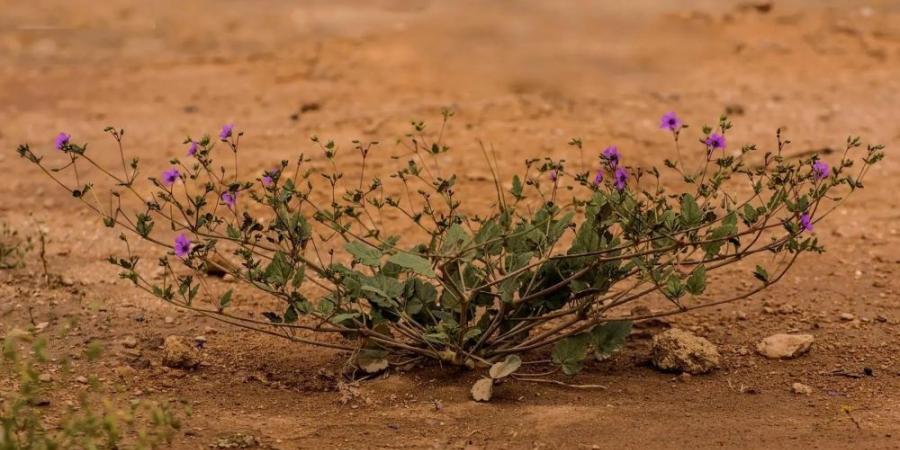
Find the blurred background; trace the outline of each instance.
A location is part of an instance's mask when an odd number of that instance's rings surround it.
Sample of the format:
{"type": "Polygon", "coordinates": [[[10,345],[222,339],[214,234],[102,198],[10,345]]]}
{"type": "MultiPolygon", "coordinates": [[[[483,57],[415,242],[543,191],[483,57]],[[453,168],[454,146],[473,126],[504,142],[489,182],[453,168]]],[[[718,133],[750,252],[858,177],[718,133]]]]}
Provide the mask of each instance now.
{"type": "MultiPolygon", "coordinates": [[[[483,164],[460,165],[481,139],[498,149],[505,179],[528,157],[567,157],[569,137],[582,137],[591,155],[615,143],[637,164],[657,163],[672,151],[669,136],[656,128],[659,116],[674,110],[697,129],[726,113],[735,121],[732,151],[749,142],[772,145],[775,128],[784,128],[799,153],[840,146],[848,133],[885,143],[900,136],[897,114],[900,58],[900,0],[604,1],[556,1],[444,2],[423,0],[341,1],[230,0],[218,1],[95,2],[77,1],[5,1],[0,19],[0,147],[11,149],[21,141],[48,147],[61,129],[96,146],[110,144],[101,131],[107,124],[128,129],[127,149],[157,165],[184,153],[183,138],[215,132],[223,123],[234,122],[247,133],[244,144],[261,156],[250,161],[251,168],[263,170],[281,159],[316,150],[307,139],[314,134],[346,143],[355,138],[391,142],[408,130],[410,119],[438,123],[442,107],[457,111],[447,136],[457,151],[447,156],[451,166],[478,184],[490,174],[483,164]]],[[[30,177],[15,177],[0,184],[0,195],[20,192],[35,181],[30,177]]],[[[35,199],[9,194],[0,207],[15,215],[35,199]]],[[[0,170],[32,174],[8,153],[1,154],[0,170]]],[[[379,155],[385,163],[397,148],[383,145],[379,155]]],[[[64,192],[47,192],[42,198],[50,205],[64,192]]]]}

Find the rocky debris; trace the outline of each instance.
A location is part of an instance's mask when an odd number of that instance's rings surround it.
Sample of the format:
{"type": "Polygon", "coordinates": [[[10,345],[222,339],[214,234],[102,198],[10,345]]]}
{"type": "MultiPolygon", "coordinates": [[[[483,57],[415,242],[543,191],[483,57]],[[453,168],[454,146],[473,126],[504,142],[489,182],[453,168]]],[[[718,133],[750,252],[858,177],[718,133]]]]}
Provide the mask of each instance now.
{"type": "Polygon", "coordinates": [[[813,391],[811,387],[807,385],[798,382],[794,382],[791,387],[791,391],[795,394],[802,395],[810,395],[813,391]]]}
{"type": "Polygon", "coordinates": [[[168,367],[182,369],[195,369],[201,362],[200,353],[195,347],[189,344],[187,340],[181,337],[172,335],[166,338],[163,345],[163,352],[162,365],[168,367]]]}
{"type": "Polygon", "coordinates": [[[798,357],[808,352],[814,341],[814,336],[806,334],[776,334],[765,338],[757,344],[757,352],[770,359],[790,359],[798,357]]]}
{"type": "Polygon", "coordinates": [[[42,382],[48,382],[52,381],[52,375],[48,373],[43,373],[39,375],[38,380],[42,382]]]}
{"type": "Polygon", "coordinates": [[[122,346],[128,349],[132,349],[136,347],[138,343],[137,339],[133,336],[125,336],[127,337],[123,338],[121,342],[122,346]]]}
{"type": "Polygon", "coordinates": [[[86,384],[88,383],[88,379],[84,376],[77,376],[75,379],[76,382],[82,384],[86,384]]]}
{"type": "Polygon", "coordinates": [[[708,373],[720,366],[720,355],[715,345],[703,338],[681,329],[673,328],[657,335],[653,338],[652,353],[652,364],[660,370],[686,372],[694,375],[708,373]]]}
{"type": "Polygon", "coordinates": [[[493,389],[493,379],[484,377],[478,380],[474,383],[470,391],[473,400],[480,402],[487,402],[491,400],[493,389]]]}
{"type": "Polygon", "coordinates": [[[123,359],[127,361],[133,361],[139,359],[142,355],[141,350],[134,348],[124,348],[120,353],[123,359]]]}
{"type": "Polygon", "coordinates": [[[174,324],[175,322],[175,318],[171,316],[165,316],[164,319],[164,323],[167,324],[174,324]]]}
{"type": "Polygon", "coordinates": [[[843,313],[839,316],[842,321],[851,321],[855,319],[855,317],[853,314],[849,313],[843,313]]]}
{"type": "Polygon", "coordinates": [[[113,369],[116,375],[123,379],[131,379],[137,375],[137,371],[133,368],[127,365],[122,365],[113,369]]]}
{"type": "Polygon", "coordinates": [[[237,433],[230,436],[219,438],[216,443],[210,446],[214,448],[251,448],[259,446],[259,441],[255,436],[242,433],[237,433]]]}

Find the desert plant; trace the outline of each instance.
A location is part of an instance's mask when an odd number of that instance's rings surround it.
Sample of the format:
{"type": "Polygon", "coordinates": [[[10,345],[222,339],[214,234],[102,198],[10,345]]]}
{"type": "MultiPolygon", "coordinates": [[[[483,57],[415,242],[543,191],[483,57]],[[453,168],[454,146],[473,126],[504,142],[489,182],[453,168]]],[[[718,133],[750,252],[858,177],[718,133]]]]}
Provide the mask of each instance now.
{"type": "MultiPolygon", "coordinates": [[[[180,421],[167,406],[155,402],[135,401],[121,407],[92,387],[80,394],[77,407],[68,407],[59,417],[48,413],[47,383],[40,380],[39,367],[47,363],[46,351],[48,343],[43,339],[36,339],[26,331],[17,329],[7,335],[3,343],[2,375],[5,383],[13,383],[14,389],[0,391],[0,450],[113,449],[121,448],[154,449],[169,443],[180,426],[180,421]],[[21,347],[31,347],[23,352],[21,347]]],[[[93,347],[86,354],[89,360],[100,356],[99,348],[93,347]]]]}
{"type": "MultiPolygon", "coordinates": [[[[124,130],[107,128],[119,151],[122,168],[113,170],[98,164],[84,146],[61,132],[54,145],[67,163],[54,168],[25,144],[17,152],[100,216],[106,226],[120,228],[167,251],[157,262],[165,273],[160,281],[147,277],[124,232],[127,254],[109,260],[121,268],[121,276],[166,302],[229,323],[305,343],[351,351],[358,366],[372,372],[390,364],[424,358],[473,367],[499,363],[507,357],[553,344],[552,358],[569,374],[577,372],[589,354],[603,359],[623,343],[632,322],[745,299],[778,281],[802,253],[823,251],[812,229],[843,200],[837,196],[862,187],[867,170],[883,157],[883,146],[869,145],[858,164],[850,154],[862,145],[859,138],[848,138],[842,157],[831,167],[817,156],[793,160],[782,153],[788,142],[777,132],[776,147],[760,156],[754,144],[726,154],[726,135],[733,124],[723,116],[716,127],[703,127],[698,136],[700,155],[682,161],[682,141],[688,129],[673,112],[664,116],[660,127],[674,138],[676,159],[665,159],[664,169],[675,177],[663,177],[659,169],[632,167],[615,146],[599,154],[597,170],[571,170],[565,160],[531,159],[507,186],[499,180],[495,153],[481,145],[481,153],[493,176],[492,211],[465,211],[456,176],[441,173],[441,157],[451,149],[443,142],[444,126],[452,114],[446,111],[439,132],[429,134],[424,123],[414,121],[411,132],[397,141],[404,164],[386,180],[368,175],[366,162],[379,143],[353,141],[349,151],[359,154],[359,165],[338,166],[338,144],[312,137],[323,157],[314,159],[305,155],[250,173],[238,165],[242,134],[226,124],[216,138],[185,139],[186,158],[171,159],[171,167],[139,189],[139,159],[129,159],[123,150],[124,130]],[[259,320],[235,310],[235,292],[202,276],[213,260],[237,260],[226,268],[232,277],[279,300],[282,306],[259,320]],[[770,255],[746,271],[758,284],[717,299],[704,295],[710,273],[759,255],[770,255]],[[112,180],[111,197],[102,199],[82,176],[90,170],[112,180]],[[634,307],[651,298],[665,298],[672,307],[656,311],[634,307]],[[414,230],[392,235],[400,217],[414,230]],[[140,204],[131,210],[126,206],[129,195],[140,204]],[[72,181],[63,181],[61,170],[72,171],[72,181]],[[226,164],[213,163],[223,153],[226,164]]],[[[573,138],[570,145],[584,157],[584,142],[573,138]]]]}

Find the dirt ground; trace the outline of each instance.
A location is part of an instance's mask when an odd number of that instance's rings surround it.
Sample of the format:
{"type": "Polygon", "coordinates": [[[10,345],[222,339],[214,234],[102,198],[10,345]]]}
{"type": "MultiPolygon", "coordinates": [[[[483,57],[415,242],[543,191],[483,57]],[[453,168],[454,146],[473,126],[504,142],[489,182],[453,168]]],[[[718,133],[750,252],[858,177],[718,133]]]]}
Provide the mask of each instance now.
{"type": "MultiPolygon", "coordinates": [[[[754,448],[900,448],[900,342],[898,197],[900,162],[892,153],[900,131],[900,1],[777,1],[772,5],[703,0],[606,2],[533,0],[516,2],[389,0],[368,2],[260,0],[127,2],[4,0],[0,12],[0,219],[26,232],[46,227],[50,273],[61,275],[64,283],[48,289],[39,279],[40,266],[32,256],[26,269],[0,272],[0,332],[45,320],[54,352],[78,356],[90,342],[102,342],[108,353],[100,364],[76,360],[76,372],[96,374],[111,397],[174,400],[193,409],[173,448],[205,448],[234,433],[253,434],[264,448],[754,448]],[[607,385],[603,392],[517,382],[503,384],[490,404],[471,402],[467,391],[478,374],[421,368],[361,382],[354,393],[339,390],[336,377],[348,355],[250,334],[180,312],[128,286],[104,258],[121,250],[115,234],[12,152],[21,141],[47,150],[62,129],[90,143],[101,159],[116,164],[117,153],[102,131],[107,124],[127,129],[128,150],[157,169],[184,152],[184,135],[215,131],[230,120],[247,132],[242,143],[249,166],[260,170],[314,148],[307,138],[317,134],[347,144],[354,138],[383,141],[372,170],[389,168],[394,142],[415,118],[437,123],[443,106],[457,111],[445,135],[453,148],[445,163],[463,177],[461,193],[472,207],[488,206],[480,191],[492,188],[476,139],[493,144],[501,156],[501,172],[508,180],[527,157],[574,157],[568,139],[580,135],[593,154],[614,143],[636,164],[658,163],[672,152],[668,134],[657,129],[659,115],[673,109],[697,128],[728,111],[735,123],[730,148],[752,142],[771,148],[778,126],[794,141],[788,153],[839,148],[850,133],[888,146],[888,158],[868,177],[868,186],[816,230],[829,252],[805,258],[782,283],[746,302],[670,319],[672,325],[694,331],[721,347],[724,368],[685,381],[649,368],[649,334],[637,332],[612,360],[593,364],[568,382],[607,385]],[[189,373],[160,366],[162,338],[171,334],[207,337],[202,368],[189,373]],[[756,342],[774,332],[812,333],[817,340],[810,354],[790,361],[770,361],[752,352],[756,342]],[[813,387],[810,397],[789,392],[794,381],[813,387]],[[121,346],[126,336],[138,337],[135,350],[121,346]],[[59,333],[69,322],[77,325],[65,338],[59,333]],[[872,376],[850,377],[869,368],[872,376]]],[[[84,385],[54,381],[52,408],[60,407],[84,385]]],[[[736,272],[715,279],[716,293],[745,279],[736,272]]],[[[241,306],[252,311],[258,300],[247,292],[241,306]]]]}

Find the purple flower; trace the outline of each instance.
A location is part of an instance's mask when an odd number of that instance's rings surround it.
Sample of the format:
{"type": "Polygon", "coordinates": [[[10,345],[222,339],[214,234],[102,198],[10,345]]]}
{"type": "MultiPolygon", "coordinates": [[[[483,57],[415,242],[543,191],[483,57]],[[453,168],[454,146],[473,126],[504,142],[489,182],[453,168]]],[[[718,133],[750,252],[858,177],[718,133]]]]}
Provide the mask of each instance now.
{"type": "Polygon", "coordinates": [[[162,181],[163,185],[167,186],[171,186],[173,184],[182,176],[176,167],[173,167],[168,170],[164,171],[162,175],[162,181]]]}
{"type": "Polygon", "coordinates": [[[705,141],[705,145],[706,144],[710,153],[716,149],[724,149],[726,146],[726,140],[724,136],[720,134],[716,133],[712,133],[705,141]]]}
{"type": "Polygon", "coordinates": [[[603,174],[602,170],[598,170],[594,178],[593,183],[595,186],[599,186],[602,182],[603,180],[603,174]]]}
{"type": "Polygon", "coordinates": [[[683,123],[681,119],[677,116],[675,112],[670,112],[663,115],[661,119],[660,126],[661,129],[668,129],[674,132],[678,130],[682,127],[683,123]]]}
{"type": "Polygon", "coordinates": [[[234,126],[233,122],[232,124],[224,124],[219,134],[219,138],[222,140],[225,140],[231,137],[234,126]]]}
{"type": "Polygon", "coordinates": [[[618,165],[620,161],[621,156],[619,151],[616,146],[610,146],[603,151],[600,158],[607,162],[607,163],[611,169],[615,169],[618,165]]]}
{"type": "Polygon", "coordinates": [[[815,161],[812,165],[812,169],[815,176],[816,180],[820,180],[824,179],[828,177],[830,173],[830,169],[827,163],[823,161],[815,161]]]}
{"type": "Polygon", "coordinates": [[[809,231],[809,232],[813,231],[813,226],[810,215],[805,212],[800,216],[800,227],[802,231],[809,231]]]}
{"type": "Polygon", "coordinates": [[[69,143],[71,136],[72,135],[61,132],[55,137],[55,147],[59,150],[63,150],[69,143]]]}
{"type": "Polygon", "coordinates": [[[278,176],[280,172],[278,168],[276,168],[269,171],[264,172],[263,176],[261,179],[263,186],[268,188],[274,186],[275,180],[278,176]]]}
{"type": "Polygon", "coordinates": [[[554,170],[550,172],[550,180],[554,182],[555,183],[558,181],[559,171],[558,169],[554,169],[554,170]]]}
{"type": "Polygon", "coordinates": [[[236,200],[236,196],[234,193],[230,192],[226,192],[222,193],[221,198],[222,202],[226,204],[228,207],[233,209],[235,205],[236,200]]]}
{"type": "Polygon", "coordinates": [[[614,173],[614,185],[617,190],[621,191],[625,189],[628,178],[628,170],[622,167],[617,167],[614,173]]]}
{"type": "Polygon", "coordinates": [[[198,143],[192,140],[187,151],[187,155],[190,156],[195,156],[198,150],[198,143]]]}
{"type": "Polygon", "coordinates": [[[174,249],[175,255],[181,258],[185,258],[190,253],[191,241],[183,232],[177,236],[175,240],[174,249]]]}

